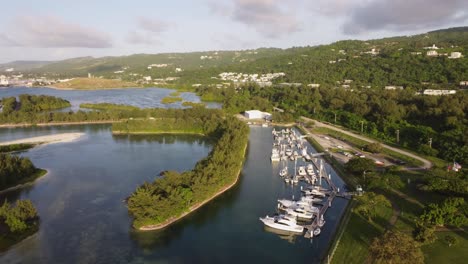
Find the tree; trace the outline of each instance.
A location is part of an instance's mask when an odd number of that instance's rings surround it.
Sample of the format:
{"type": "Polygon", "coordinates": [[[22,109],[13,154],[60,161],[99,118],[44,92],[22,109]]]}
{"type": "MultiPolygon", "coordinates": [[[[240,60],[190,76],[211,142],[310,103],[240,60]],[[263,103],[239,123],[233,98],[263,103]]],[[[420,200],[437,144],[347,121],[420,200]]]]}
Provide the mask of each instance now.
{"type": "Polygon", "coordinates": [[[447,225],[453,225],[459,227],[468,223],[468,221],[465,202],[463,198],[448,198],[441,204],[436,204],[432,203],[427,206],[424,212],[420,217],[421,220],[426,223],[432,225],[442,226],[447,225]]]}
{"type": "Polygon", "coordinates": [[[456,239],[457,238],[451,235],[446,235],[444,239],[444,240],[448,245],[450,248],[453,244],[454,245],[458,243],[458,240],[456,239]]]}
{"type": "Polygon", "coordinates": [[[387,189],[397,189],[403,187],[404,185],[399,176],[389,173],[385,173],[383,174],[377,174],[369,176],[368,179],[369,184],[367,186],[368,189],[372,189],[376,188],[389,190],[387,189]]]}
{"type": "Polygon", "coordinates": [[[370,159],[366,158],[354,158],[350,160],[345,164],[345,168],[347,171],[356,175],[362,175],[365,171],[369,171],[374,169],[375,165],[374,161],[370,159]]]}
{"type": "Polygon", "coordinates": [[[381,152],[383,148],[381,144],[377,142],[373,143],[371,143],[365,146],[365,149],[370,152],[373,153],[379,153],[381,152]]]}
{"type": "Polygon", "coordinates": [[[391,204],[389,200],[384,196],[383,195],[379,195],[373,192],[367,192],[362,195],[363,196],[358,196],[357,199],[358,204],[355,208],[356,211],[360,213],[364,216],[368,218],[369,221],[372,221],[372,217],[373,219],[377,214],[377,209],[380,207],[391,207],[391,204]]]}
{"type": "Polygon", "coordinates": [[[393,230],[388,230],[383,236],[374,239],[369,249],[371,257],[375,260],[376,263],[403,264],[407,263],[410,264],[415,264],[424,263],[424,256],[420,248],[419,244],[415,241],[409,236],[401,232],[393,230]]]}
{"type": "Polygon", "coordinates": [[[429,244],[434,242],[437,238],[434,233],[435,231],[435,227],[427,224],[417,220],[416,227],[413,232],[413,235],[416,241],[417,241],[424,244],[429,244]]]}

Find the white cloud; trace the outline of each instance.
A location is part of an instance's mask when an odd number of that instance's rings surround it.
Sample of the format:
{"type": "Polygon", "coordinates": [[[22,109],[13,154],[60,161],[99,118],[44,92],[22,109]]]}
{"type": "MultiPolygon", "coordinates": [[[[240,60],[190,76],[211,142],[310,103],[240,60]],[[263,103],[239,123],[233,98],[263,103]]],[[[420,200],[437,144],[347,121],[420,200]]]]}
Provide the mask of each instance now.
{"type": "Polygon", "coordinates": [[[294,7],[298,7],[297,3],[302,1],[294,0],[288,2],[284,1],[268,0],[232,0],[230,6],[212,2],[210,6],[211,7],[211,11],[220,15],[227,16],[234,21],[239,22],[253,28],[262,35],[269,38],[278,38],[286,34],[290,34],[299,31],[301,28],[300,22],[297,20],[294,7]]]}
{"type": "Polygon", "coordinates": [[[69,47],[92,48],[108,48],[112,46],[112,38],[107,34],[102,32],[65,21],[58,17],[33,15],[35,16],[18,16],[9,27],[7,32],[0,33],[0,45],[4,46],[21,47],[38,47],[42,48],[57,47],[69,47]]]}

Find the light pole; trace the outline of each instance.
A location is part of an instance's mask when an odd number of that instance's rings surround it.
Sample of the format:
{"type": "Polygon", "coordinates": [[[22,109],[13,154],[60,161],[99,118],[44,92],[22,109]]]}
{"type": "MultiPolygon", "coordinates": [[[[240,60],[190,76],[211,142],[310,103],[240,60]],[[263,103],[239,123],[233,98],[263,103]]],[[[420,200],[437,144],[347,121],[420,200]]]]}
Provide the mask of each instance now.
{"type": "Polygon", "coordinates": [[[364,121],[360,121],[361,123],[361,135],[363,132],[363,127],[364,121]]]}

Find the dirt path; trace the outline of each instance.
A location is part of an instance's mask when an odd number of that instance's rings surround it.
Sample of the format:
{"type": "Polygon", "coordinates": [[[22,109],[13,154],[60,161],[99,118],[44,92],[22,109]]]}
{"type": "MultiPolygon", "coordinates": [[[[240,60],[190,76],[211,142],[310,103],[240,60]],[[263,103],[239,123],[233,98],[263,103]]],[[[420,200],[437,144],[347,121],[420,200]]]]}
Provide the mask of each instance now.
{"type": "MultiPolygon", "coordinates": [[[[316,127],[323,127],[337,131],[338,131],[342,133],[362,140],[371,143],[381,143],[376,140],[371,139],[367,137],[345,130],[342,129],[331,125],[325,124],[316,120],[303,117],[301,118],[305,120],[314,122],[316,127]]],[[[385,144],[380,144],[385,148],[391,150],[418,160],[424,163],[423,167],[422,165],[421,168],[423,169],[429,169],[432,167],[432,163],[428,160],[409,152],[404,150],[389,146],[385,144]]]]}

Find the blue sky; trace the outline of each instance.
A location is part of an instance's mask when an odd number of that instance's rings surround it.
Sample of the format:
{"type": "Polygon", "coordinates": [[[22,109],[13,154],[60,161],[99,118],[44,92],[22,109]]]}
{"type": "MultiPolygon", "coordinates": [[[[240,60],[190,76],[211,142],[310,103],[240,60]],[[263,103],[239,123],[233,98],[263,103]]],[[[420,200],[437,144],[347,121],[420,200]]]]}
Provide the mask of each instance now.
{"type": "Polygon", "coordinates": [[[140,0],[116,0],[112,1],[68,0],[17,0],[2,3],[0,22],[0,63],[16,60],[55,60],[83,56],[93,56],[126,55],[138,53],[183,52],[193,51],[247,49],[263,47],[275,47],[284,48],[309,45],[325,44],[344,39],[368,39],[399,35],[407,35],[447,27],[468,25],[468,1],[464,0],[281,0],[201,0],[197,1],[179,0],[160,1],[140,0]]]}

